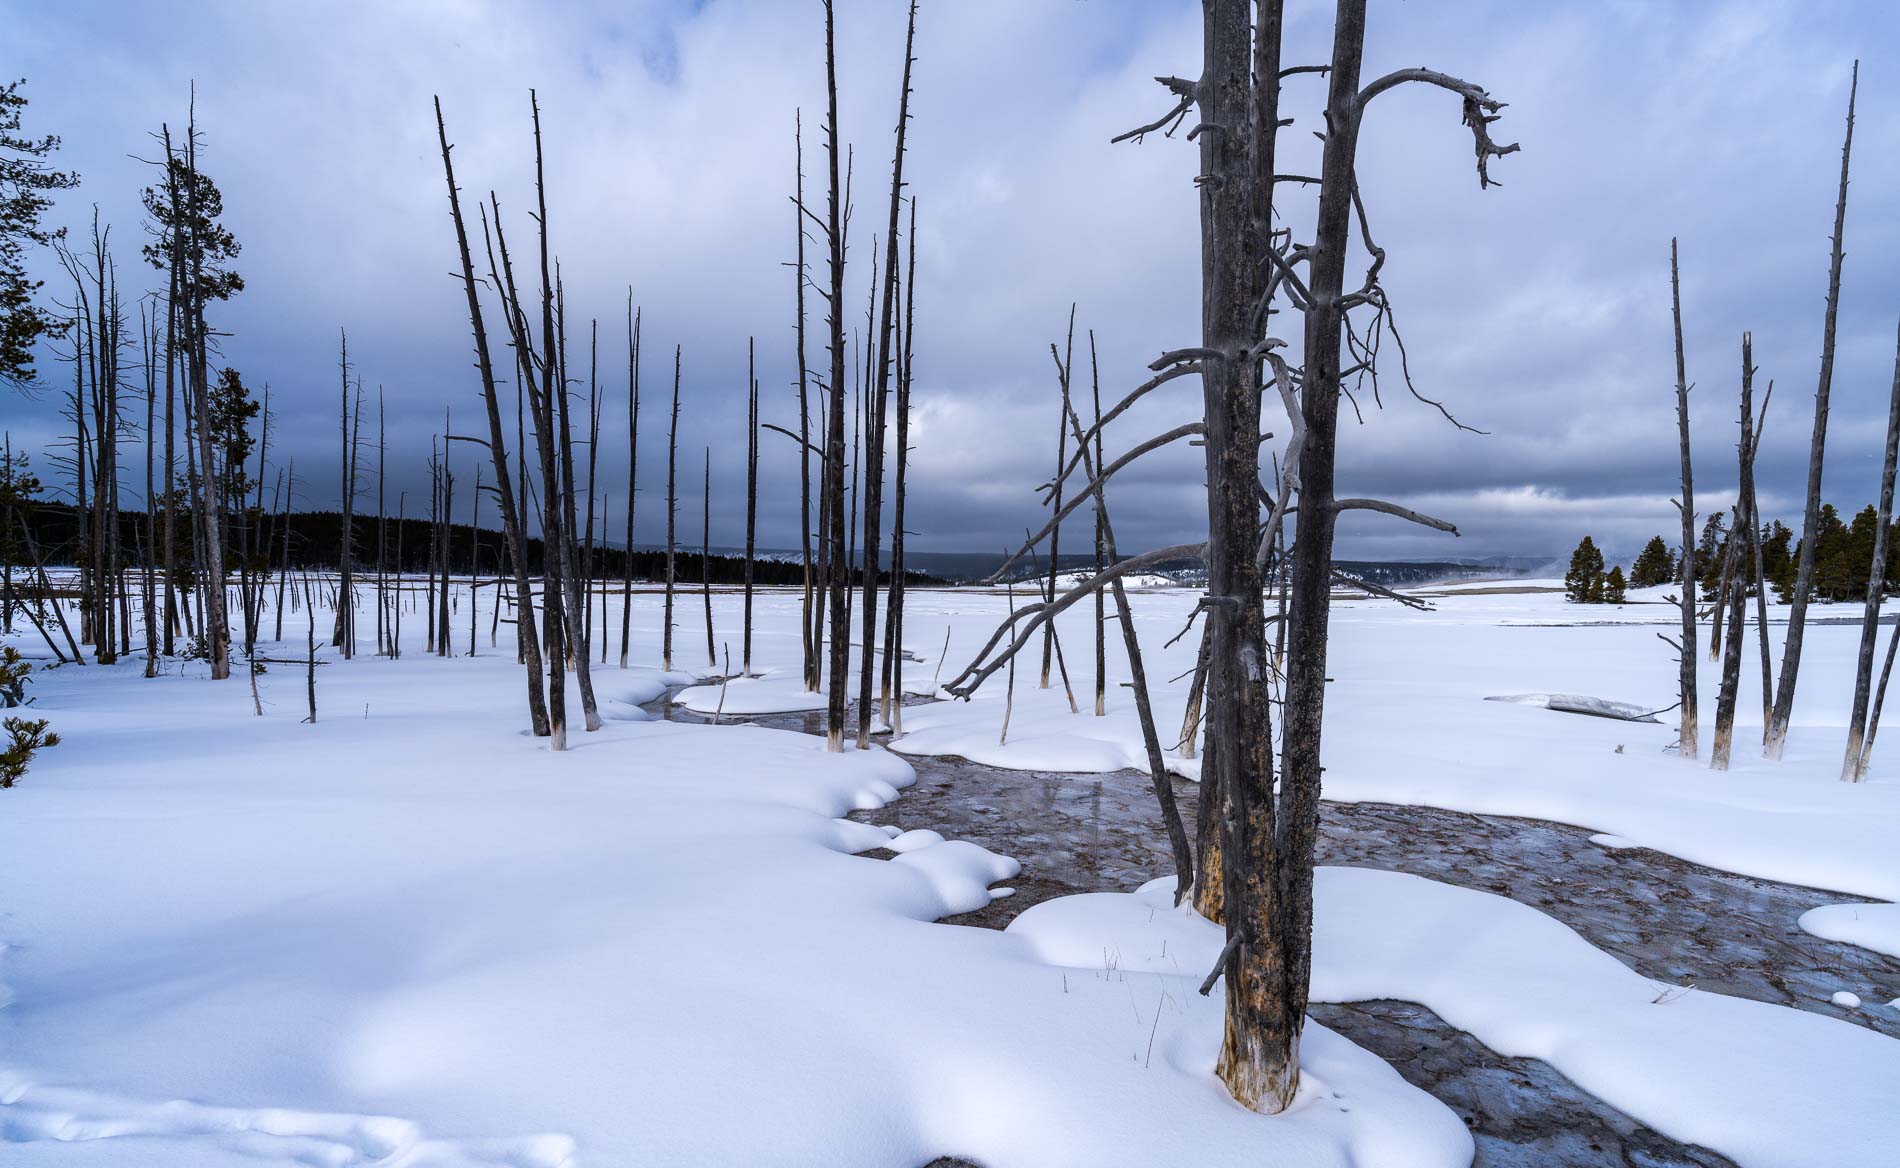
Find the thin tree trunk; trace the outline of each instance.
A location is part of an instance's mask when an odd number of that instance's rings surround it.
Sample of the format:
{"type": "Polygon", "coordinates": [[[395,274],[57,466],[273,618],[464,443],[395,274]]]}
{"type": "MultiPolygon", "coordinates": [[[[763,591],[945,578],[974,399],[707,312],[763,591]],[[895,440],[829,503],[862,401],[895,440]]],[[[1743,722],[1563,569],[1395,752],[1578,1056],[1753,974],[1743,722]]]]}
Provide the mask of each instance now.
{"type": "Polygon", "coordinates": [[[826,76],[828,108],[826,127],[829,182],[826,241],[829,254],[828,330],[830,367],[824,493],[828,502],[829,553],[826,576],[830,622],[827,718],[827,748],[834,753],[843,749],[848,677],[849,634],[847,566],[842,558],[845,544],[844,486],[844,384],[846,375],[843,330],[843,305],[846,244],[840,173],[834,3],[825,1],[826,76]]]}
{"type": "MultiPolygon", "coordinates": [[[[513,570],[516,599],[516,634],[526,670],[531,728],[537,738],[550,735],[549,715],[543,685],[540,651],[534,627],[532,590],[524,524],[509,473],[498,398],[468,241],[438,97],[436,104],[439,136],[480,378],[489,428],[489,449],[497,480],[496,488],[513,570]]],[[[397,559],[398,587],[396,611],[391,630],[391,657],[400,656],[400,635],[403,505],[399,496],[397,559]]]]}
{"type": "MultiPolygon", "coordinates": [[[[1130,684],[1136,707],[1151,778],[1176,866],[1177,882],[1175,901],[1179,905],[1188,895],[1195,871],[1191,849],[1164,759],[1151,706],[1144,662],[1122,578],[1114,577],[1112,586],[1131,676],[1130,684]]],[[[1094,335],[1090,329],[1091,381],[1097,444],[1091,459],[1088,442],[1072,410],[1069,417],[1088,480],[1096,480],[1097,469],[1103,465],[1100,441],[1101,412],[1098,367],[1094,335]]],[[[1110,562],[1116,558],[1115,542],[1102,482],[1097,481],[1094,490],[1098,537],[1103,553],[1110,562]]],[[[1098,652],[1098,706],[1102,699],[1100,682],[1103,660],[1098,652]]]]}
{"type": "Polygon", "coordinates": [[[680,399],[681,348],[677,344],[669,439],[669,451],[667,475],[667,516],[666,575],[664,601],[662,669],[669,672],[673,670],[673,638],[676,580],[676,552],[677,494],[676,489],[677,445],[680,399]]]}
{"type": "Polygon", "coordinates": [[[1886,564],[1896,476],[1896,463],[1900,456],[1900,340],[1896,341],[1895,371],[1890,392],[1890,410],[1874,540],[1857,662],[1853,703],[1841,773],[1842,781],[1859,782],[1866,774],[1865,742],[1870,735],[1867,723],[1872,667],[1886,585],[1886,564]]]}
{"type": "Polygon", "coordinates": [[[1805,623],[1814,570],[1819,523],[1820,497],[1835,350],[1836,328],[1843,257],[1845,216],[1857,89],[1858,61],[1854,62],[1831,249],[1829,283],[1824,320],[1822,353],[1816,395],[1807,492],[1794,588],[1776,696],[1765,745],[1766,757],[1778,761],[1783,755],[1790,724],[1804,638],[1805,623]]]}
{"type": "Polygon", "coordinates": [[[702,588],[709,669],[716,669],[719,663],[715,648],[710,571],[710,446],[705,451],[705,467],[702,500],[702,588]]]}
{"type": "Polygon", "coordinates": [[[759,400],[759,388],[755,373],[753,340],[748,339],[747,493],[744,568],[743,634],[742,641],[742,676],[752,677],[753,621],[756,530],[757,522],[759,400]]]}
{"type": "Polygon", "coordinates": [[[1693,761],[1698,755],[1696,580],[1693,483],[1691,460],[1689,409],[1683,338],[1677,240],[1671,239],[1671,287],[1674,330],[1681,486],[1681,497],[1678,503],[1683,536],[1681,607],[1681,640],[1679,650],[1679,756],[1693,761]]]}
{"type": "Polygon", "coordinates": [[[870,742],[876,661],[878,607],[877,602],[884,466],[884,437],[893,369],[892,344],[896,312],[898,237],[914,51],[916,0],[909,7],[885,241],[884,279],[879,290],[881,302],[876,349],[877,357],[874,386],[868,398],[869,416],[866,437],[864,548],[864,604],[858,716],[858,747],[865,750],[870,742]]]}
{"type": "Polygon", "coordinates": [[[1724,569],[1721,605],[1730,609],[1728,632],[1722,656],[1722,668],[1710,769],[1728,770],[1730,759],[1743,652],[1746,583],[1743,571],[1746,548],[1742,529],[1749,526],[1747,490],[1754,453],[1752,379],[1752,337],[1745,331],[1742,341],[1742,374],[1740,404],[1740,435],[1738,443],[1738,484],[1742,484],[1734,512],[1736,529],[1730,535],[1724,569]]]}
{"type": "Polygon", "coordinates": [[[637,445],[639,398],[639,362],[640,326],[639,311],[632,306],[632,291],[629,287],[629,339],[628,362],[629,387],[629,462],[624,550],[625,554],[623,578],[623,614],[619,666],[623,670],[628,668],[630,651],[635,513],[637,489],[637,445]]]}
{"type": "Polygon", "coordinates": [[[796,235],[796,358],[798,373],[800,488],[800,527],[803,573],[803,591],[801,617],[802,666],[805,689],[815,693],[820,687],[817,637],[819,629],[815,622],[822,618],[814,601],[814,568],[812,531],[809,403],[805,337],[806,321],[805,293],[808,278],[805,254],[805,210],[803,197],[802,144],[802,110],[795,111],[795,182],[794,215],[796,235]]]}
{"type": "Polygon", "coordinates": [[[892,573],[887,620],[887,664],[890,676],[885,702],[893,737],[901,736],[904,701],[903,671],[904,657],[903,641],[907,568],[905,554],[906,491],[909,444],[909,419],[913,369],[916,241],[916,197],[910,200],[910,224],[906,234],[907,270],[904,283],[905,305],[896,414],[897,453],[894,483],[894,506],[892,532],[892,573]]]}
{"type": "MultiPolygon", "coordinates": [[[[1062,509],[1062,487],[1061,476],[1066,463],[1067,414],[1070,408],[1069,372],[1073,367],[1073,330],[1076,307],[1072,302],[1064,357],[1062,361],[1061,410],[1059,417],[1055,488],[1050,505],[1058,515],[1062,509]]],[[[1050,534],[1048,575],[1044,601],[1052,604],[1056,596],[1059,568],[1059,540],[1061,527],[1059,522],[1050,534]]],[[[1052,656],[1055,650],[1056,628],[1054,620],[1049,620],[1045,626],[1039,688],[1050,688],[1052,656]]]]}

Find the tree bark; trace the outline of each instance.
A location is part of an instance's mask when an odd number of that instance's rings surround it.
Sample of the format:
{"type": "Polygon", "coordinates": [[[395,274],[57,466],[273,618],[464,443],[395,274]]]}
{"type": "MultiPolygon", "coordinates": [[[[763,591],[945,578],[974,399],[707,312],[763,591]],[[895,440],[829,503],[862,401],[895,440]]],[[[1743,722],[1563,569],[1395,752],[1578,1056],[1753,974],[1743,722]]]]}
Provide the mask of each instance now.
{"type": "Polygon", "coordinates": [[[1674,333],[1681,484],[1681,497],[1678,503],[1682,528],[1681,639],[1679,657],[1679,720],[1678,755],[1692,761],[1698,756],[1696,577],[1695,521],[1688,399],[1682,323],[1677,240],[1671,239],[1671,284],[1674,333]]]}
{"type": "Polygon", "coordinates": [[[1816,394],[1807,491],[1797,569],[1774,706],[1765,744],[1766,757],[1777,761],[1782,757],[1790,722],[1804,639],[1805,623],[1814,570],[1820,508],[1820,497],[1834,360],[1848,183],[1857,91],[1858,61],[1853,69],[1831,248],[1829,285],[1824,316],[1823,342],[1816,394]]]}
{"type": "Polygon", "coordinates": [[[1873,660],[1876,648],[1882,604],[1886,589],[1886,562],[1896,476],[1896,463],[1900,456],[1900,340],[1896,341],[1895,371],[1890,392],[1890,408],[1873,549],[1858,652],[1853,703],[1841,773],[1842,781],[1857,782],[1865,777],[1867,762],[1865,746],[1870,734],[1867,721],[1873,660]]]}

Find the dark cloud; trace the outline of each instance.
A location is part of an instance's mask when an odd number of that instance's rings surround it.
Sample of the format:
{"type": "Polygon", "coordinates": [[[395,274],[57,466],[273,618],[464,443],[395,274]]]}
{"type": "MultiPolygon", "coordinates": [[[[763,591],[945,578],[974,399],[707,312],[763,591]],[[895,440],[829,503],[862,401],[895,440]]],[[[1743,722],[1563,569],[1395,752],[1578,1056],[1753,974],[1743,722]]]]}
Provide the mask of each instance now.
{"type": "MultiPolygon", "coordinates": [[[[547,127],[552,227],[580,345],[598,315],[610,427],[601,466],[615,515],[624,504],[625,292],[644,309],[642,509],[658,515],[673,345],[683,345],[683,465],[714,447],[715,542],[738,538],[746,337],[757,336],[768,420],[792,418],[792,117],[804,108],[809,189],[818,190],[823,68],[816,5],[780,3],[443,3],[401,5],[69,4],[10,20],[11,71],[28,75],[33,130],[59,132],[86,183],[57,212],[78,227],[97,201],[131,269],[153,129],[182,122],[194,78],[208,168],[223,184],[249,290],[218,314],[228,360],[271,391],[281,455],[295,457],[306,505],[335,504],[336,333],[347,327],[357,371],[388,398],[391,476],[412,493],[445,404],[472,423],[477,404],[428,99],[442,95],[466,190],[495,190],[517,240],[531,229],[527,88],[539,88],[547,127]]],[[[1886,72],[1900,25],[1887,5],[1405,3],[1374,3],[1366,73],[1424,63],[1480,81],[1510,104],[1497,132],[1525,149],[1493,166],[1504,187],[1480,193],[1454,103],[1435,90],[1394,90],[1369,112],[1361,155],[1364,186],[1419,388],[1489,434],[1458,433],[1387,375],[1382,404],[1343,430],[1342,490],[1395,496],[1455,519],[1467,534],[1457,542],[1362,515],[1342,527],[1345,555],[1420,556],[1558,553],[1587,531],[1619,553],[1672,526],[1675,460],[1667,259],[1670,236],[1680,236],[1703,510],[1733,494],[1734,400],[1742,329],[1753,329],[1761,381],[1777,385],[1761,467],[1768,506],[1792,514],[1801,496],[1849,62],[1865,57],[1827,493],[1851,504],[1874,494],[1895,314],[1900,89],[1886,72]]],[[[1163,108],[1152,75],[1190,71],[1199,57],[1198,6],[1183,2],[993,3],[926,4],[921,17],[910,184],[920,203],[914,530],[935,550],[999,547],[1038,518],[1032,490],[1054,463],[1055,387],[1048,351],[1077,301],[1079,328],[1095,330],[1106,396],[1136,383],[1154,353],[1194,340],[1198,306],[1193,148],[1177,139],[1111,147],[1107,138],[1163,108]]],[[[873,235],[881,229],[902,32],[900,6],[853,1],[840,6],[845,135],[858,150],[849,321],[860,330],[873,235]]],[[[1186,447],[1132,472],[1113,496],[1124,549],[1173,542],[1196,530],[1201,467],[1186,447]]],[[[1290,81],[1284,170],[1310,165],[1321,81],[1290,81]]],[[[1328,5],[1294,5],[1287,60],[1323,60],[1328,5]]],[[[1127,442],[1195,408],[1186,382],[1163,389],[1121,431],[1127,442]]],[[[43,443],[56,423],[49,406],[13,399],[4,409],[16,442],[43,443]]],[[[795,543],[796,491],[771,489],[761,510],[768,543],[795,543]]],[[[791,444],[765,436],[767,481],[793,482],[791,444]]],[[[1281,210],[1298,227],[1311,204],[1292,196],[1281,210]]],[[[814,301],[811,358],[823,361],[814,301]]]]}

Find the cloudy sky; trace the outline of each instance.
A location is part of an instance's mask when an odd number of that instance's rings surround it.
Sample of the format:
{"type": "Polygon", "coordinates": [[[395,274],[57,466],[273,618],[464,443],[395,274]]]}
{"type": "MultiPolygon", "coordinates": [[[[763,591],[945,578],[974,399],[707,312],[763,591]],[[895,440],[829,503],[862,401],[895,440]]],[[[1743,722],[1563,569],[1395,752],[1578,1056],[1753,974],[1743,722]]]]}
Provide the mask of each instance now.
{"type": "MultiPolygon", "coordinates": [[[[816,0],[629,0],[528,5],[471,0],[316,5],[3,1],[0,73],[28,78],[29,130],[63,135],[61,162],[84,176],[53,214],[77,229],[97,207],[113,228],[126,285],[158,278],[134,264],[155,129],[183,122],[194,80],[205,167],[222,186],[248,290],[216,312],[228,362],[271,391],[275,458],[296,458],[301,506],[335,506],[338,329],[368,390],[388,395],[391,487],[422,491],[422,466],[445,405],[472,424],[479,407],[429,100],[442,96],[465,190],[497,191],[516,237],[527,238],[532,172],[528,88],[539,88],[548,148],[551,225],[580,339],[599,316],[609,420],[600,476],[616,516],[625,500],[625,298],[629,284],[645,314],[639,539],[659,535],[671,349],[683,345],[682,511],[698,516],[701,449],[714,447],[714,543],[740,538],[746,338],[756,336],[767,421],[793,420],[794,111],[805,110],[808,174],[821,174],[822,24],[816,0]]],[[[1388,558],[1558,554],[1587,532],[1620,554],[1673,525],[1676,461],[1668,286],[1669,239],[1680,236],[1701,511],[1732,495],[1740,333],[1753,329],[1760,382],[1777,384],[1760,470],[1767,513],[1798,517],[1820,346],[1827,249],[1851,61],[1863,59],[1826,495],[1852,508],[1874,497],[1900,295],[1900,13],[1887,3],[1373,0],[1365,73],[1426,64],[1479,82],[1510,104],[1495,133],[1524,147],[1492,168],[1503,187],[1479,191],[1455,102],[1417,86],[1380,99],[1361,138],[1361,174],[1417,382],[1486,435],[1463,434],[1401,395],[1342,427],[1341,491],[1390,496],[1455,520],[1459,541],[1363,514],[1342,525],[1341,555],[1388,558]]],[[[1148,359],[1198,339],[1195,149],[1179,139],[1111,146],[1108,138],[1166,108],[1154,74],[1192,74],[1199,59],[1198,5],[1184,0],[926,0],[920,14],[909,182],[919,206],[913,530],[930,550],[989,550],[1021,536],[1052,460],[1058,401],[1049,350],[1076,303],[1078,328],[1095,330],[1105,396],[1138,382],[1148,359]]],[[[859,152],[851,311],[860,320],[888,176],[904,13],[886,0],[840,0],[842,134],[859,152]]],[[[1124,551],[1182,540],[1203,527],[1197,452],[1185,449],[1131,471],[1112,498],[1124,551]]],[[[762,541],[787,547],[796,541],[796,469],[789,441],[766,434],[762,541]]],[[[1324,90],[1310,77],[1288,82],[1287,170],[1307,164],[1324,90]]],[[[1286,61],[1321,62],[1329,55],[1329,6],[1293,0],[1286,61]]],[[[1123,446],[1192,416],[1199,395],[1182,381],[1121,430],[1123,446]]],[[[37,448],[58,424],[50,404],[8,396],[0,410],[16,444],[37,448]]],[[[1311,204],[1289,200],[1286,220],[1310,235],[1311,204]]]]}

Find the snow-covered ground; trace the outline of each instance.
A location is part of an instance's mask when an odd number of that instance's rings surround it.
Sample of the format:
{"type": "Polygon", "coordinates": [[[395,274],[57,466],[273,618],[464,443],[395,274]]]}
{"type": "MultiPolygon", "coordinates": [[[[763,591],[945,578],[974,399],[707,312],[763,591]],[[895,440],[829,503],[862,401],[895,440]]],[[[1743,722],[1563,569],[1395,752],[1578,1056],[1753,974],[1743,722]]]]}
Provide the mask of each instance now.
{"type": "MultiPolygon", "coordinates": [[[[1194,995],[1219,940],[1151,892],[1068,898],[1037,905],[1005,933],[931,923],[982,904],[1016,872],[1015,859],[904,828],[909,765],[885,749],[836,755],[792,732],[652,721],[638,706],[687,676],[657,671],[659,597],[638,595],[634,670],[595,667],[608,726],[556,756],[529,735],[511,648],[490,649],[484,617],[475,659],[422,656],[417,614],[401,661],[364,655],[319,669],[320,721],[303,725],[303,671],[277,664],[261,680],[263,718],[241,680],[211,685],[198,666],[149,682],[136,665],[65,667],[35,676],[36,709],[65,737],[0,804],[0,1161],[10,1164],[624,1165],[793,1164],[912,1166],[949,1154],[996,1166],[1175,1162],[1426,1167],[1468,1163],[1471,1140],[1454,1116],[1370,1054],[1309,1023],[1301,1103],[1269,1119],[1232,1106],[1211,1074],[1220,1034],[1219,1000],[1194,995]],[[879,807],[876,827],[841,817],[879,807]]],[[[1739,873],[1900,900],[1900,768],[1883,747],[1865,784],[1835,781],[1857,628],[1811,626],[1788,760],[1760,762],[1757,665],[1744,668],[1735,770],[1719,774],[1669,754],[1674,719],[1630,724],[1481,699],[1505,694],[1570,692],[1660,709],[1675,701],[1670,606],[1578,609],[1550,593],[1468,590],[1422,613],[1371,600],[1336,603],[1327,732],[1327,795],[1557,819],[1739,873]]],[[[1900,1142],[1900,1044],[1846,1022],[1643,979],[1544,914],[1502,898],[1391,873],[1329,868],[1320,879],[1314,996],[1416,999],[1503,1052],[1536,1056],[1658,1130],[1755,1165],[1891,1165],[1900,1142]]],[[[1080,714],[1023,659],[1005,743],[1003,673],[968,702],[908,709],[898,752],[953,753],[1003,766],[1088,771],[1140,764],[1143,756],[1112,626],[1107,717],[1092,714],[1092,613],[1077,605],[1061,626],[1080,714]]],[[[927,693],[966,662],[1006,610],[994,591],[911,591],[906,688],[927,693]]],[[[753,679],[686,690],[683,702],[732,714],[812,707],[797,683],[797,596],[761,596],[753,679]]],[[[1162,725],[1178,737],[1195,636],[1164,647],[1193,609],[1192,593],[1156,589],[1134,598],[1162,725]]],[[[1867,906],[1806,924],[1819,934],[1872,945],[1891,930],[1867,906]]],[[[676,665],[706,675],[698,603],[682,607],[676,665]]],[[[737,597],[717,596],[718,638],[738,652],[737,597]]],[[[1715,667],[1704,663],[1704,738],[1713,720],[1715,667]]]]}

